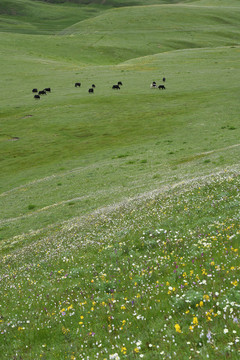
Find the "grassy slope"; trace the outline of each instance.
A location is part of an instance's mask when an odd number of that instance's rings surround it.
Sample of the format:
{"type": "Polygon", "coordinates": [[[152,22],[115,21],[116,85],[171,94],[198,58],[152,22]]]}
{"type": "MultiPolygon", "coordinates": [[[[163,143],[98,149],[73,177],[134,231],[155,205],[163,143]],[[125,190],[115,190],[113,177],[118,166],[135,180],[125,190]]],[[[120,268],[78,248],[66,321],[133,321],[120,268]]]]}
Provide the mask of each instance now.
{"type": "MultiPolygon", "coordinates": [[[[117,7],[121,5],[128,6],[135,5],[160,5],[168,3],[173,4],[176,2],[170,1],[153,0],[149,1],[143,0],[133,0],[130,2],[109,1],[104,3],[101,0],[98,5],[96,2],[81,6],[78,4],[69,2],[65,3],[53,3],[30,0],[2,0],[0,4],[0,31],[5,32],[37,34],[53,34],[67,27],[85,19],[96,16],[97,14],[113,7],[117,7]]],[[[223,6],[238,6],[237,0],[233,0],[230,2],[216,0],[212,0],[210,4],[222,7],[223,6]]],[[[202,5],[208,5],[210,1],[206,0],[200,0],[198,1],[190,1],[190,3],[202,5]]],[[[189,1],[175,1],[180,4],[189,4],[189,1]]]]}
{"type": "Polygon", "coordinates": [[[0,6],[0,31],[3,32],[35,34],[53,34],[75,23],[90,17],[94,17],[102,11],[107,9],[100,6],[88,6],[80,7],[75,4],[60,4],[60,5],[38,2],[30,0],[2,0],[0,6]]]}
{"type": "Polygon", "coordinates": [[[13,358],[17,354],[25,359],[87,359],[111,359],[110,355],[118,354],[121,359],[136,359],[141,353],[146,360],[175,358],[184,360],[194,356],[198,359],[238,359],[239,320],[239,251],[239,168],[234,171],[224,172],[184,183],[148,195],[144,198],[91,214],[84,219],[73,219],[60,227],[31,236],[23,235],[1,245],[2,269],[1,289],[3,294],[0,313],[1,349],[7,358],[13,358]]]}
{"type": "Polygon", "coordinates": [[[232,8],[221,8],[189,7],[177,5],[177,7],[167,6],[154,6],[108,10],[101,15],[78,23],[60,32],[67,36],[39,36],[2,34],[1,43],[6,52],[12,54],[13,51],[19,55],[31,55],[59,61],[65,60],[80,64],[116,64],[122,61],[138,57],[177,49],[207,47],[234,45],[238,44],[239,34],[238,24],[240,11],[232,8]]]}
{"type": "MultiPolygon", "coordinates": [[[[9,32],[16,32],[34,34],[49,34],[54,33],[86,18],[93,17],[99,13],[113,7],[145,4],[147,1],[136,1],[134,0],[130,2],[116,0],[104,2],[102,1],[86,1],[85,3],[80,1],[67,2],[54,0],[45,2],[32,0],[1,0],[0,7],[0,31],[9,32]]],[[[165,3],[163,1],[156,1],[152,0],[147,2],[148,5],[165,3]]]]}
{"type": "Polygon", "coordinates": [[[239,96],[237,77],[239,70],[239,48],[228,47],[237,43],[239,11],[227,8],[219,9],[181,6],[176,7],[154,6],[112,10],[90,20],[86,20],[66,30],[70,35],[60,36],[5,34],[1,35],[2,53],[1,60],[3,69],[1,96],[1,133],[0,137],[2,178],[1,184],[2,192],[16,188],[0,197],[5,209],[1,226],[2,238],[40,227],[84,213],[99,206],[109,204],[113,198],[117,201],[124,197],[157,187],[167,181],[175,181],[177,177],[188,176],[199,170],[208,171],[215,167],[233,165],[239,151],[238,143],[239,136],[237,100],[239,96]],[[36,86],[40,88],[50,86],[54,92],[38,103],[32,98],[31,89],[36,86]],[[163,93],[155,92],[148,87],[153,79],[159,82],[163,75],[167,75],[167,91],[163,93]],[[118,65],[97,67],[98,63],[114,63],[147,54],[180,48],[182,51],[171,51],[153,56],[146,56],[124,62],[118,65]],[[120,93],[112,93],[111,85],[120,79],[125,83],[120,93]],[[97,86],[94,96],[90,98],[87,90],[93,81],[97,86]],[[18,189],[18,186],[39,178],[44,180],[18,189]],[[77,90],[72,86],[76,80],[82,81],[82,88],[77,90]],[[206,46],[210,49],[183,49],[189,46],[196,47],[206,46]],[[19,137],[21,141],[8,141],[15,136],[19,137]],[[44,177],[53,174],[57,175],[45,181],[44,177]],[[214,153],[201,154],[210,150],[214,153]],[[68,172],[74,168],[74,175],[68,172]],[[47,195],[42,197],[43,190],[47,195]]]}
{"type": "MultiPolygon", "coordinates": [[[[176,177],[190,176],[199,171],[210,171],[214,168],[234,164],[239,153],[239,147],[230,148],[239,144],[238,113],[237,100],[238,96],[236,72],[239,71],[238,56],[238,49],[223,48],[216,50],[195,50],[164,54],[132,61],[110,69],[104,67],[92,78],[97,85],[93,99],[87,92],[89,79],[89,68],[81,71],[82,89],[76,90],[73,85],[75,77],[70,69],[63,74],[61,65],[54,73],[54,82],[58,79],[51,95],[35,104],[30,93],[30,84],[23,90],[25,100],[28,104],[6,117],[2,117],[2,138],[1,145],[3,150],[2,165],[4,169],[3,190],[10,191],[0,197],[5,209],[3,219],[20,217],[9,222],[2,223],[2,234],[17,234],[21,230],[33,229],[86,212],[98,206],[110,203],[113,198],[117,201],[132,194],[156,188],[162,183],[176,181],[176,177]],[[159,79],[159,67],[165,69],[164,74],[169,74],[166,92],[160,93],[149,88],[149,83],[154,79],[159,79]],[[111,86],[113,79],[122,79],[124,84],[120,93],[112,93],[111,86]],[[27,185],[29,181],[52,174],[55,176],[27,185]],[[20,136],[20,141],[8,141],[12,136],[20,136]],[[28,205],[35,205],[35,209],[28,210],[28,205]],[[11,190],[23,183],[24,187],[11,190]],[[228,92],[221,92],[227,86],[228,92]],[[222,66],[228,61],[229,67],[222,66]],[[216,61],[221,56],[222,62],[216,61]],[[50,205],[50,209],[44,209],[50,205]]],[[[22,101],[20,91],[18,101],[20,106],[22,101]]],[[[42,68],[44,78],[44,64],[42,68]]]]}

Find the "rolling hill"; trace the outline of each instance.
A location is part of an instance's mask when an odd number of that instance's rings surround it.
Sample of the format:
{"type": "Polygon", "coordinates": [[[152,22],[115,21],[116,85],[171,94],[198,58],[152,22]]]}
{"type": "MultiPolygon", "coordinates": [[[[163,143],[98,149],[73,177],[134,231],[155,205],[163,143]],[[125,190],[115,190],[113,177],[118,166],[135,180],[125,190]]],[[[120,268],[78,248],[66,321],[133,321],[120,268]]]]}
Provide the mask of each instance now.
{"type": "Polygon", "coordinates": [[[176,358],[217,359],[238,359],[239,327],[239,165],[240,151],[239,137],[240,9],[238,0],[159,1],[155,0],[68,1],[2,0],[0,6],[1,79],[0,138],[0,243],[1,265],[0,320],[1,352],[9,359],[138,359],[163,359],[176,358]],[[49,86],[52,91],[34,100],[32,88],[41,90],[49,86]],[[150,83],[165,84],[165,90],[151,89],[150,83]],[[123,84],[119,90],[111,89],[119,80],[123,84]],[[75,88],[75,82],[81,82],[81,87],[75,88]],[[94,93],[87,92],[94,85],[94,93]]]}

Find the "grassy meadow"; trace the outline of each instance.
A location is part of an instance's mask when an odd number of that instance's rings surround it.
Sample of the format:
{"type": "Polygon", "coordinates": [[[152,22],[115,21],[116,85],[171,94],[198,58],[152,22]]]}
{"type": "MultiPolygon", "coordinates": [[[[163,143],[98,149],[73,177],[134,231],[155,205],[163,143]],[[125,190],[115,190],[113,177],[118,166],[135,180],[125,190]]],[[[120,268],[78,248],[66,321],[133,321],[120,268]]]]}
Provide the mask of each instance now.
{"type": "Polygon", "coordinates": [[[0,144],[0,259],[0,348],[6,359],[154,359],[237,359],[239,355],[239,236],[239,140],[240,8],[237,0],[161,1],[62,1],[3,0],[0,5],[0,67],[1,71],[0,144]],[[37,100],[33,97],[32,89],[50,87],[51,92],[37,100]],[[165,90],[149,88],[153,80],[162,85],[162,77],[166,77],[165,90]],[[120,90],[111,89],[119,80],[123,83],[120,90]],[[96,85],[93,94],[87,93],[92,84],[96,85]],[[75,88],[74,82],[81,82],[81,88],[75,88]]]}

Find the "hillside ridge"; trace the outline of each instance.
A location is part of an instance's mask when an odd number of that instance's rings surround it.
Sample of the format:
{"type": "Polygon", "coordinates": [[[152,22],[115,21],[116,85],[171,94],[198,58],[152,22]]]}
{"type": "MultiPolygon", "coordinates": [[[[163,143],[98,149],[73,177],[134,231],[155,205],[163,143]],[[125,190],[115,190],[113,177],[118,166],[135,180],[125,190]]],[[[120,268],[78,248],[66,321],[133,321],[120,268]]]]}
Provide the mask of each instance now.
{"type": "MultiPolygon", "coordinates": [[[[164,193],[174,190],[179,189],[180,192],[189,191],[191,187],[202,186],[206,185],[210,183],[212,178],[216,178],[222,176],[232,176],[234,173],[236,177],[240,175],[240,164],[235,164],[237,165],[227,167],[216,172],[197,176],[193,178],[184,179],[179,182],[173,183],[168,185],[166,184],[162,185],[160,188],[140,194],[136,196],[126,198],[119,202],[107,206],[101,207],[87,214],[83,215],[79,217],[74,217],[69,220],[64,221],[60,223],[56,223],[48,226],[46,228],[42,228],[35,231],[32,230],[28,233],[20,234],[8,239],[6,243],[11,242],[11,239],[15,240],[24,236],[33,236],[52,229],[67,226],[73,222],[79,223],[83,222],[87,219],[103,214],[107,215],[112,212],[114,212],[122,207],[124,207],[126,210],[128,206],[132,207],[137,205],[137,204],[164,193]]],[[[56,206],[70,202],[75,200],[79,200],[81,198],[73,198],[75,199],[70,199],[57,204],[53,204],[42,209],[40,209],[33,213],[15,218],[0,221],[0,224],[2,224],[26,218],[34,215],[39,212],[44,211],[56,206]]],[[[232,146],[233,147],[240,146],[240,143],[232,146]]]]}

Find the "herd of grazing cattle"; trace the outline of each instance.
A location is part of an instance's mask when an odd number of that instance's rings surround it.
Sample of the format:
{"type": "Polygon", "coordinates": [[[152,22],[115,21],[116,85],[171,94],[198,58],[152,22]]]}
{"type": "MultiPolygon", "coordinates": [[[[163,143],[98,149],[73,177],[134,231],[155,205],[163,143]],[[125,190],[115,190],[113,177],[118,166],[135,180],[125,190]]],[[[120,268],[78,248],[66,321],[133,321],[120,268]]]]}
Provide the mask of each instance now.
{"type": "Polygon", "coordinates": [[[35,93],[34,98],[36,99],[40,99],[40,95],[46,95],[47,93],[51,92],[51,88],[46,88],[42,90],[38,91],[38,90],[39,89],[35,88],[31,90],[33,91],[31,92],[35,93]]]}
{"type": "MultiPolygon", "coordinates": [[[[153,81],[150,86],[152,88],[156,88],[164,90],[166,89],[165,86],[166,85],[161,84],[157,86],[157,83],[154,81],[153,81]]],[[[166,79],[164,76],[162,80],[164,83],[166,80],[166,79]]]]}
{"type": "MultiPolygon", "coordinates": [[[[51,92],[51,87],[50,89],[49,87],[39,91],[37,88],[32,89],[32,92],[36,94],[34,94],[34,99],[40,99],[41,94],[42,95],[46,95],[46,94],[51,92]]],[[[164,90],[166,89],[164,85],[160,84],[162,85],[157,86],[157,82],[153,81],[150,86],[152,88],[156,88],[164,90]]],[[[112,88],[112,89],[116,90],[120,90],[121,86],[123,85],[121,81],[118,81],[118,83],[113,85],[112,88]]],[[[91,88],[88,89],[88,93],[94,93],[94,90],[96,86],[95,84],[92,84],[91,88]]],[[[81,83],[80,82],[76,82],[74,86],[77,88],[77,87],[81,87],[81,83]]],[[[166,78],[164,76],[162,80],[164,83],[166,80],[166,78]]]]}

